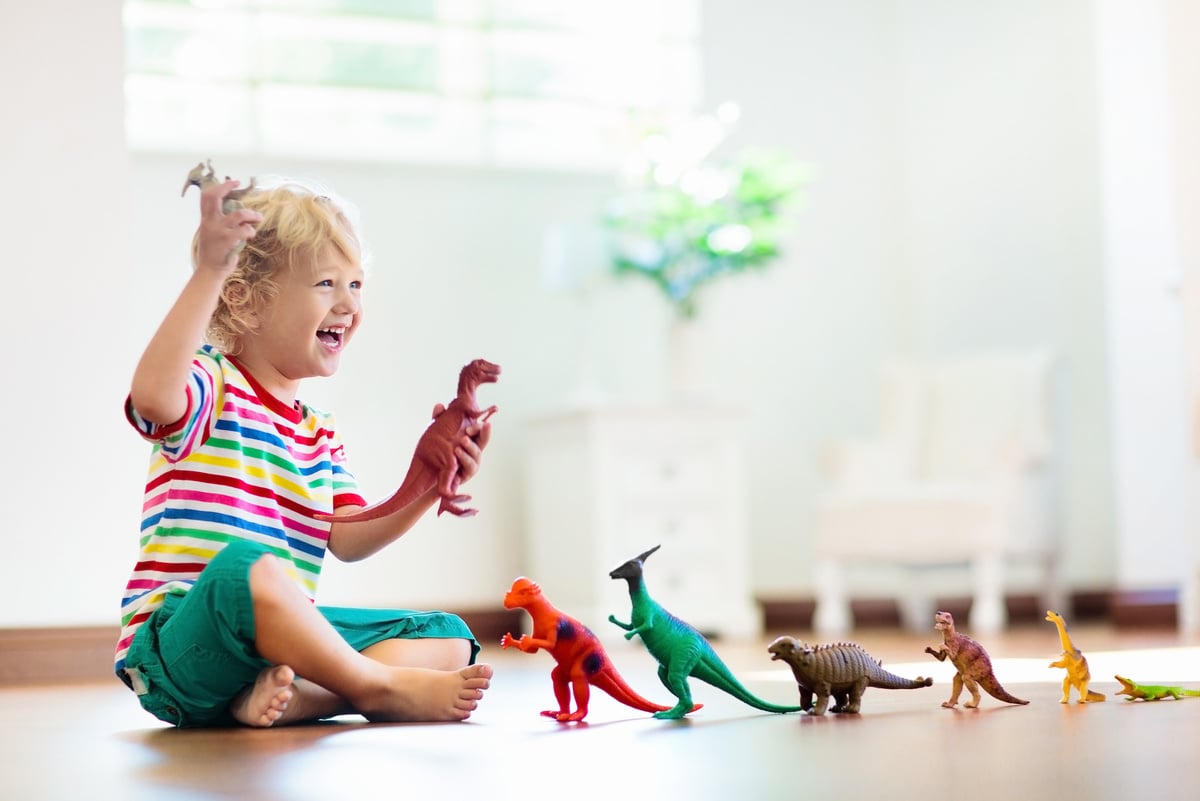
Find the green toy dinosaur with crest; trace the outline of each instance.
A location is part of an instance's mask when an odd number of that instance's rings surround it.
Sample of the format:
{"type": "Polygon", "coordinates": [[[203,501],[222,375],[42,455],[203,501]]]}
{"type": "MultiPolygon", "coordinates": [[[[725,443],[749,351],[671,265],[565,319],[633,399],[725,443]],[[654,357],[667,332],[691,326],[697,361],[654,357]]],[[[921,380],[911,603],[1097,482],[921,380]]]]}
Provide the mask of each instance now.
{"type": "Polygon", "coordinates": [[[631,622],[623,623],[611,614],[608,620],[626,631],[626,640],[639,635],[649,652],[659,663],[658,677],[667,688],[679,701],[672,709],[653,713],[656,719],[680,719],[694,708],[688,679],[695,678],[705,682],[760,710],[776,713],[799,712],[802,707],[776,705],[755,697],[741,684],[715,652],[706,638],[690,625],[673,615],[652,599],[645,587],[643,576],[643,562],[661,547],[656,546],[611,571],[610,578],[627,580],[632,605],[631,622]]]}

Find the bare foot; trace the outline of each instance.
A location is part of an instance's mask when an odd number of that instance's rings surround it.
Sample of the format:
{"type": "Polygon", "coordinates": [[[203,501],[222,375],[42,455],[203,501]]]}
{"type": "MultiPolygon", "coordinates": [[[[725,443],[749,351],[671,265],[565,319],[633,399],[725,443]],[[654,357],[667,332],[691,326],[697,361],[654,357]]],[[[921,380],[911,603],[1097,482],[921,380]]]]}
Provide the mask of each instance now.
{"type": "Polygon", "coordinates": [[[392,667],[390,681],[378,693],[373,701],[360,707],[364,716],[373,721],[465,721],[477,707],[483,693],[490,685],[493,670],[490,665],[476,664],[452,671],[405,667],[392,667]]]}
{"type": "Polygon", "coordinates": [[[269,727],[280,721],[286,712],[293,697],[295,674],[291,667],[284,665],[276,665],[262,670],[256,679],[255,683],[244,690],[230,703],[230,711],[235,719],[245,725],[255,727],[269,727]]]}

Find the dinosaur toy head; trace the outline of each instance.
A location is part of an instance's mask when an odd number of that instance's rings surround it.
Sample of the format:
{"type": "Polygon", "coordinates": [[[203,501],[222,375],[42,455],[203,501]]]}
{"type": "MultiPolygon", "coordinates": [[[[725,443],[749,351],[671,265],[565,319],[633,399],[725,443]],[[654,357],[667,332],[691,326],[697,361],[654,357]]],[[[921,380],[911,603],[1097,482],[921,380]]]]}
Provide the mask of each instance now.
{"type": "Polygon", "coordinates": [[[1061,623],[1065,622],[1061,615],[1051,610],[1047,610],[1045,620],[1050,622],[1057,623],[1061,623]]]}
{"type": "Polygon", "coordinates": [[[771,661],[779,660],[790,661],[797,658],[802,654],[811,654],[814,650],[805,643],[801,642],[790,636],[782,636],[777,638],[769,644],[768,651],[771,655],[771,661]]]}
{"type": "Polygon", "coordinates": [[[506,610],[521,607],[541,594],[541,588],[537,583],[525,577],[518,577],[504,597],[503,603],[506,610]]]}
{"type": "Polygon", "coordinates": [[[610,578],[615,579],[640,579],[643,574],[643,564],[646,558],[659,549],[662,545],[657,545],[636,557],[624,563],[610,572],[610,578]]]}
{"type": "Polygon", "coordinates": [[[1136,697],[1136,687],[1133,681],[1119,675],[1114,675],[1114,678],[1122,685],[1122,689],[1117,691],[1116,695],[1126,695],[1132,698],[1136,697]]]}
{"type": "Polygon", "coordinates": [[[496,383],[501,373],[501,367],[484,359],[475,359],[463,367],[461,373],[461,381],[469,386],[477,386],[484,383],[496,383]]]}
{"type": "Polygon", "coordinates": [[[944,611],[938,611],[935,615],[935,629],[939,631],[954,630],[954,621],[951,613],[944,611]]]}

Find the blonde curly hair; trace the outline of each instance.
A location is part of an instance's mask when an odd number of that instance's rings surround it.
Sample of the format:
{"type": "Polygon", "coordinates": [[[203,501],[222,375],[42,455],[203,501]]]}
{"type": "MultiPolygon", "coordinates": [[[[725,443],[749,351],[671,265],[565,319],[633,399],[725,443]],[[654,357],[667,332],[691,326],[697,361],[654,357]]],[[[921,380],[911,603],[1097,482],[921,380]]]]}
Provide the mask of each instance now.
{"type": "MultiPolygon", "coordinates": [[[[365,266],[365,253],[353,220],[353,209],[346,203],[298,182],[284,182],[255,189],[241,198],[241,204],[264,215],[254,238],[249,240],[238,256],[236,267],[226,279],[216,308],[211,316],[206,336],[207,341],[228,355],[238,355],[241,338],[257,326],[256,313],[269,307],[278,294],[278,278],[284,270],[317,270],[322,253],[330,246],[352,262],[365,266]]],[[[197,257],[198,238],[192,242],[193,266],[197,257]]]]}

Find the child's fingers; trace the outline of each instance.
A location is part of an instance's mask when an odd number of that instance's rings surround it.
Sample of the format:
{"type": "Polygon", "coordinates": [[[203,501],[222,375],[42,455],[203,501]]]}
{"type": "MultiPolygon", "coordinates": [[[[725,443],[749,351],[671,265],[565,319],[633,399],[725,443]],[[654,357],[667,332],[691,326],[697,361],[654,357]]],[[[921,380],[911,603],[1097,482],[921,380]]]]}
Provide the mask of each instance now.
{"type": "Polygon", "coordinates": [[[238,235],[244,239],[252,238],[256,232],[256,226],[263,221],[263,215],[256,211],[240,208],[225,216],[229,223],[230,227],[238,230],[238,235]]]}
{"type": "Polygon", "coordinates": [[[490,440],[491,427],[490,423],[484,422],[471,425],[465,431],[469,439],[477,445],[480,451],[485,448],[490,440]]]}
{"type": "Polygon", "coordinates": [[[219,216],[223,214],[222,204],[227,195],[239,186],[239,181],[232,179],[213,184],[204,189],[201,194],[200,203],[201,215],[206,216],[219,216]]]}

